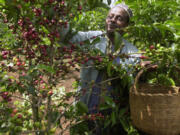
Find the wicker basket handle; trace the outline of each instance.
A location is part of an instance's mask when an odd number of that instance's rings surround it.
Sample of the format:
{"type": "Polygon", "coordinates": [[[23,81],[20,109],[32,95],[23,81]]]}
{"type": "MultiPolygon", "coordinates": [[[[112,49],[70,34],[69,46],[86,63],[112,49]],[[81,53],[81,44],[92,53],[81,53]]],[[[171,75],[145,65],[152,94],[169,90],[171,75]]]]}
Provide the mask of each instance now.
{"type": "Polygon", "coordinates": [[[136,86],[138,82],[140,77],[143,73],[145,70],[153,69],[157,68],[157,65],[148,65],[148,66],[140,70],[136,76],[135,79],[133,86],[133,89],[135,93],[138,93],[137,88],[136,86]]]}

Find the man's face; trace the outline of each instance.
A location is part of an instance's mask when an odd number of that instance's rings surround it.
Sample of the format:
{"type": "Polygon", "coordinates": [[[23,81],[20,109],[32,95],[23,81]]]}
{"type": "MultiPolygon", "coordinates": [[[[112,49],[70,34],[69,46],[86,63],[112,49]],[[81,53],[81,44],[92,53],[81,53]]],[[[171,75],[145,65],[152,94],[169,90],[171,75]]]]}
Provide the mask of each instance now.
{"type": "Polygon", "coordinates": [[[116,7],[112,8],[108,14],[108,15],[106,19],[106,31],[109,33],[111,33],[115,31],[116,29],[121,32],[122,29],[123,28],[127,26],[128,25],[127,21],[128,23],[128,15],[124,9],[119,7],[116,7]],[[121,30],[119,30],[120,28],[121,30]]]}

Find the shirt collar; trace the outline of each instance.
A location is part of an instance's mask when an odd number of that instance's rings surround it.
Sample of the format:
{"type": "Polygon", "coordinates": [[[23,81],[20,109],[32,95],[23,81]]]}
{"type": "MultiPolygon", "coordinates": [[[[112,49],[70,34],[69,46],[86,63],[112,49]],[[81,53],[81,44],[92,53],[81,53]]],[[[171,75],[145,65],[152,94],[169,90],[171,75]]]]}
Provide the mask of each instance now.
{"type": "Polygon", "coordinates": [[[114,46],[110,40],[107,36],[108,35],[105,36],[107,40],[106,53],[107,54],[117,55],[121,53],[122,50],[125,46],[125,39],[122,38],[122,41],[120,46],[115,52],[114,47],[114,46]]]}

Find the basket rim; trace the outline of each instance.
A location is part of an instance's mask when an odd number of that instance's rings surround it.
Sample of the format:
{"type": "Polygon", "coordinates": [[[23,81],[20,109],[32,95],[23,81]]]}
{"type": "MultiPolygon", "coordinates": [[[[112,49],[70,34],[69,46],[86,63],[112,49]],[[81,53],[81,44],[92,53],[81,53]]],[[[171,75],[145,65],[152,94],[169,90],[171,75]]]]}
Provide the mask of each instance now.
{"type": "MultiPolygon", "coordinates": [[[[177,93],[151,93],[139,92],[137,87],[136,86],[138,83],[140,77],[143,73],[146,68],[146,70],[153,69],[155,68],[153,67],[157,65],[151,65],[147,66],[145,69],[141,69],[136,76],[133,84],[131,88],[130,89],[130,93],[134,93],[136,95],[146,96],[144,95],[149,96],[174,96],[178,95],[176,96],[180,95],[180,88],[179,84],[178,86],[165,86],[158,84],[153,84],[155,86],[161,86],[170,88],[175,89],[175,88],[178,89],[177,93]]],[[[149,84],[147,82],[147,84],[152,86],[152,84],[149,84]]]]}
{"type": "MultiPolygon", "coordinates": [[[[135,87],[131,87],[130,92],[130,94],[142,96],[180,96],[180,92],[174,93],[153,93],[153,94],[142,92],[137,92],[133,90],[134,88],[135,87]]],[[[180,87],[174,86],[169,86],[167,87],[175,88],[179,88],[180,90],[180,87]]]]}

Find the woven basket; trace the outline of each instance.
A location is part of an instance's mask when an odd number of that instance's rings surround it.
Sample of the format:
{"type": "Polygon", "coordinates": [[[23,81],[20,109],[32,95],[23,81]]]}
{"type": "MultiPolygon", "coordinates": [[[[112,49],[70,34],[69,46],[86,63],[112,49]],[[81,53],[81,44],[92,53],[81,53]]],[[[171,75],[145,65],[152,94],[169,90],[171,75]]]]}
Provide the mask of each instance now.
{"type": "MultiPolygon", "coordinates": [[[[142,131],[149,134],[154,135],[180,135],[180,87],[169,87],[157,85],[155,86],[148,84],[139,84],[138,83],[139,77],[143,74],[144,70],[141,70],[137,75],[135,79],[134,85],[131,87],[130,92],[130,107],[131,117],[133,125],[142,131]],[[138,84],[138,89],[136,86],[138,84]]],[[[147,70],[152,68],[150,65],[147,69],[147,70]]]]}

